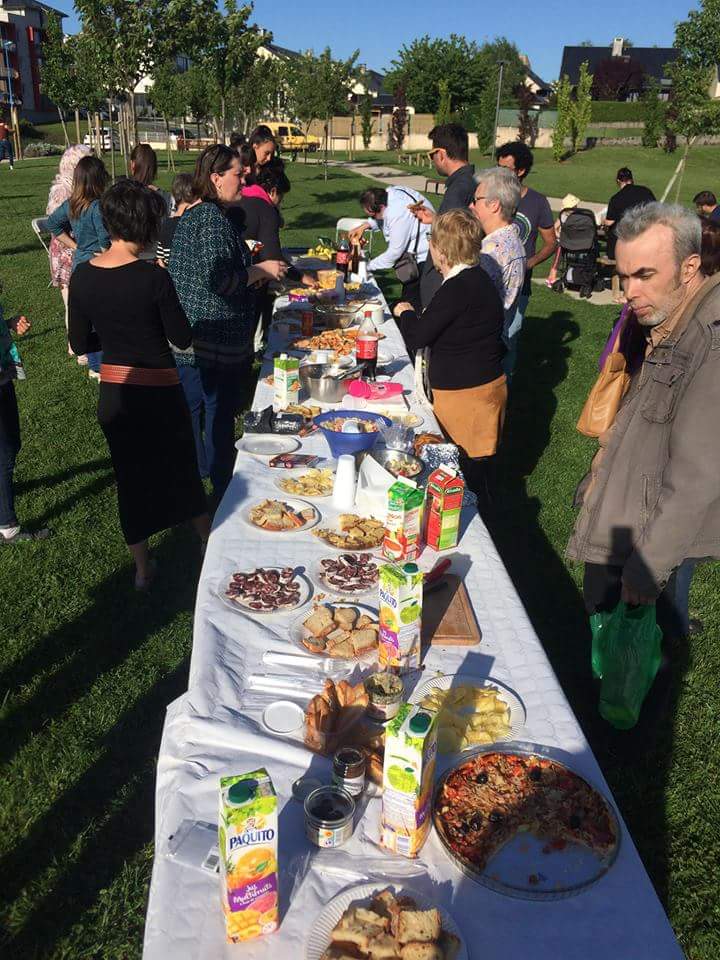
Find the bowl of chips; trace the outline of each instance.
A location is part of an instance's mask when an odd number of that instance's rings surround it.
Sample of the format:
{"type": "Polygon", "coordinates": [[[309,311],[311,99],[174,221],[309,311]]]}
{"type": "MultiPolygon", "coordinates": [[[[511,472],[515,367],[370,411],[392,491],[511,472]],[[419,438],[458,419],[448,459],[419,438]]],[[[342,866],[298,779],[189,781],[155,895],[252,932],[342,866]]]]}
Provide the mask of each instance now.
{"type": "Polygon", "coordinates": [[[345,411],[332,410],[314,417],[314,422],[322,431],[330,449],[332,456],[336,458],[344,454],[354,454],[371,450],[380,436],[380,428],[391,426],[391,421],[382,415],[363,411],[343,410],[345,411]]]}

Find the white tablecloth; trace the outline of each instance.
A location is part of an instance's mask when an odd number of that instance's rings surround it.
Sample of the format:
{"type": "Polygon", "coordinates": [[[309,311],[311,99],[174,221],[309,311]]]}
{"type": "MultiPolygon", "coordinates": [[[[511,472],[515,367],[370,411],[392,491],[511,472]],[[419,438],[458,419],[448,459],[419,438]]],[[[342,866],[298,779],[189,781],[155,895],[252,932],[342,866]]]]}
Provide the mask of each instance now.
{"type": "MultiPolygon", "coordinates": [[[[304,837],[302,806],[291,797],[291,784],[308,770],[324,781],[330,780],[330,761],[313,756],[300,742],[272,737],[258,724],[259,712],[241,707],[246,677],[253,671],[283,670],[260,665],[265,650],[288,652],[287,626],[298,614],[263,622],[235,613],[217,598],[232,571],[274,564],[311,566],[328,548],[309,534],[271,536],[245,524],[240,513],[248,504],[278,493],[271,480],[279,473],[245,454],[238,455],[234,476],[217,513],[198,589],[189,690],[168,708],[158,764],[154,864],[145,932],[144,960],[209,960],[213,958],[304,958],[306,935],[324,904],[347,885],[378,879],[379,885],[393,881],[415,888],[449,910],[462,929],[471,957],[527,960],[531,957],[594,960],[669,960],[683,955],[624,824],[618,859],[606,876],[588,890],[572,898],[547,903],[513,899],[491,891],[462,876],[447,858],[433,833],[415,862],[387,856],[373,842],[381,801],[371,798],[352,839],[341,851],[316,851],[304,837]],[[280,931],[265,939],[238,946],[225,944],[218,877],[179,863],[168,855],[169,838],[184,819],[217,823],[218,777],[256,769],[267,766],[280,800],[279,842],[282,921],[280,931]]],[[[465,514],[464,532],[452,568],[463,575],[483,637],[478,648],[431,648],[425,659],[425,677],[435,671],[497,677],[518,692],[528,710],[523,740],[560,749],[572,767],[609,794],[608,788],[485,527],[473,509],[465,514]]],[[[394,375],[412,389],[412,372],[393,321],[385,325],[385,347],[399,355],[404,367],[394,375]]],[[[303,452],[328,453],[323,436],[316,434],[303,443],[303,452]]],[[[272,403],[272,389],[260,381],[255,399],[256,410],[272,403]]],[[[322,501],[317,501],[325,520],[335,515],[322,501]]],[[[268,361],[262,375],[272,372],[268,361]]],[[[423,430],[434,426],[429,417],[423,430]]]]}

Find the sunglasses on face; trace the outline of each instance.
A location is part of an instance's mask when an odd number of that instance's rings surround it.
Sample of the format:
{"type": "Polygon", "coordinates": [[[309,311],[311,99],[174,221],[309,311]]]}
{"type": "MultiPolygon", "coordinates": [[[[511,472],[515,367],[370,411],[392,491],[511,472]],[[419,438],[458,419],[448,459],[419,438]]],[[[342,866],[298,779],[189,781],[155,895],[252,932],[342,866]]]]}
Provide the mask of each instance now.
{"type": "Polygon", "coordinates": [[[435,148],[427,153],[427,156],[428,160],[433,161],[434,157],[437,153],[439,153],[442,148],[435,148]]]}

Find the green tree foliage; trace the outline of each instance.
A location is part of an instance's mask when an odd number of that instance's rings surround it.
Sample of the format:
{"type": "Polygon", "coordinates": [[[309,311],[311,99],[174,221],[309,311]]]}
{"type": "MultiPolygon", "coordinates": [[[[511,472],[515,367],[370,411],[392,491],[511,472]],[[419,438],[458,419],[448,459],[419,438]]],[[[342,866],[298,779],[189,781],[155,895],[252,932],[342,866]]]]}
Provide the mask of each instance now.
{"type": "Polygon", "coordinates": [[[188,113],[194,118],[198,126],[198,136],[200,136],[200,124],[206,122],[211,115],[213,94],[212,82],[202,63],[193,63],[186,72],[182,74],[180,80],[188,113]]]}
{"type": "Polygon", "coordinates": [[[73,57],[64,44],[60,18],[50,15],[47,20],[47,29],[43,47],[42,76],[43,91],[57,106],[63,129],[66,144],[70,143],[63,112],[77,107],[73,57]]]}
{"type": "Polygon", "coordinates": [[[360,104],[361,130],[364,149],[369,149],[373,134],[372,97],[367,94],[362,97],[360,104]]]}
{"type": "Polygon", "coordinates": [[[452,114],[452,109],[449,83],[446,77],[439,81],[438,87],[439,89],[439,101],[437,110],[435,114],[435,125],[442,125],[450,122],[452,114]]]}
{"type": "Polygon", "coordinates": [[[566,153],[565,142],[571,131],[571,118],[573,106],[572,101],[572,87],[568,75],[563,75],[558,85],[557,92],[557,117],[553,132],[552,145],[553,157],[558,162],[563,159],[566,153]]]}
{"type": "Polygon", "coordinates": [[[592,114],[592,101],[591,92],[593,81],[593,77],[588,68],[588,62],[584,61],[581,65],[578,81],[575,91],[575,96],[570,113],[570,132],[573,152],[577,152],[584,139],[592,114]]]}
{"type": "Polygon", "coordinates": [[[720,60],[720,0],[702,0],[700,9],[689,12],[687,20],[676,24],[675,45],[679,52],[678,58],[665,69],[672,80],[672,100],[669,115],[671,132],[686,138],[689,148],[696,137],[720,132],[720,104],[709,97],[710,85],[717,64],[720,60]]]}
{"type": "Polygon", "coordinates": [[[497,77],[495,89],[491,83],[487,83],[481,94],[480,99],[474,111],[473,122],[469,126],[475,130],[478,140],[478,146],[483,154],[491,154],[494,148],[493,139],[495,128],[495,120],[497,101],[497,77]]]}
{"type": "Polygon", "coordinates": [[[666,106],[665,102],[659,99],[660,85],[653,77],[647,82],[642,98],[644,126],[642,137],[642,146],[656,148],[663,134],[665,123],[666,106]]]}
{"type": "Polygon", "coordinates": [[[182,75],[178,71],[174,60],[156,65],[153,70],[153,84],[149,92],[149,100],[152,105],[163,117],[166,131],[168,169],[175,167],[170,146],[170,137],[169,122],[172,117],[184,116],[186,107],[185,92],[182,80],[182,75]]]}
{"type": "MultiPolygon", "coordinates": [[[[251,130],[260,120],[278,116],[283,112],[286,98],[285,86],[286,62],[279,60],[258,56],[247,71],[245,81],[236,87],[232,93],[229,103],[230,112],[234,119],[234,127],[247,131],[251,130]]],[[[267,43],[267,34],[263,39],[267,43]]]]}

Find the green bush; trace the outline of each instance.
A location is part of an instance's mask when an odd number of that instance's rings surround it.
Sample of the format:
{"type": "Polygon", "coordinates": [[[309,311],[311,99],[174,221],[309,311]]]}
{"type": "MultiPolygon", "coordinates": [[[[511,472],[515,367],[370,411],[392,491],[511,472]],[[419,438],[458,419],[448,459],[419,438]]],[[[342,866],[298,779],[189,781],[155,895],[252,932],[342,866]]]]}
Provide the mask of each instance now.
{"type": "Polygon", "coordinates": [[[44,157],[63,154],[63,148],[56,144],[44,142],[32,142],[23,147],[23,154],[25,158],[44,157]]]}
{"type": "Polygon", "coordinates": [[[592,108],[591,121],[597,123],[605,123],[629,121],[640,122],[644,120],[644,104],[639,102],[593,101],[592,108]]]}

